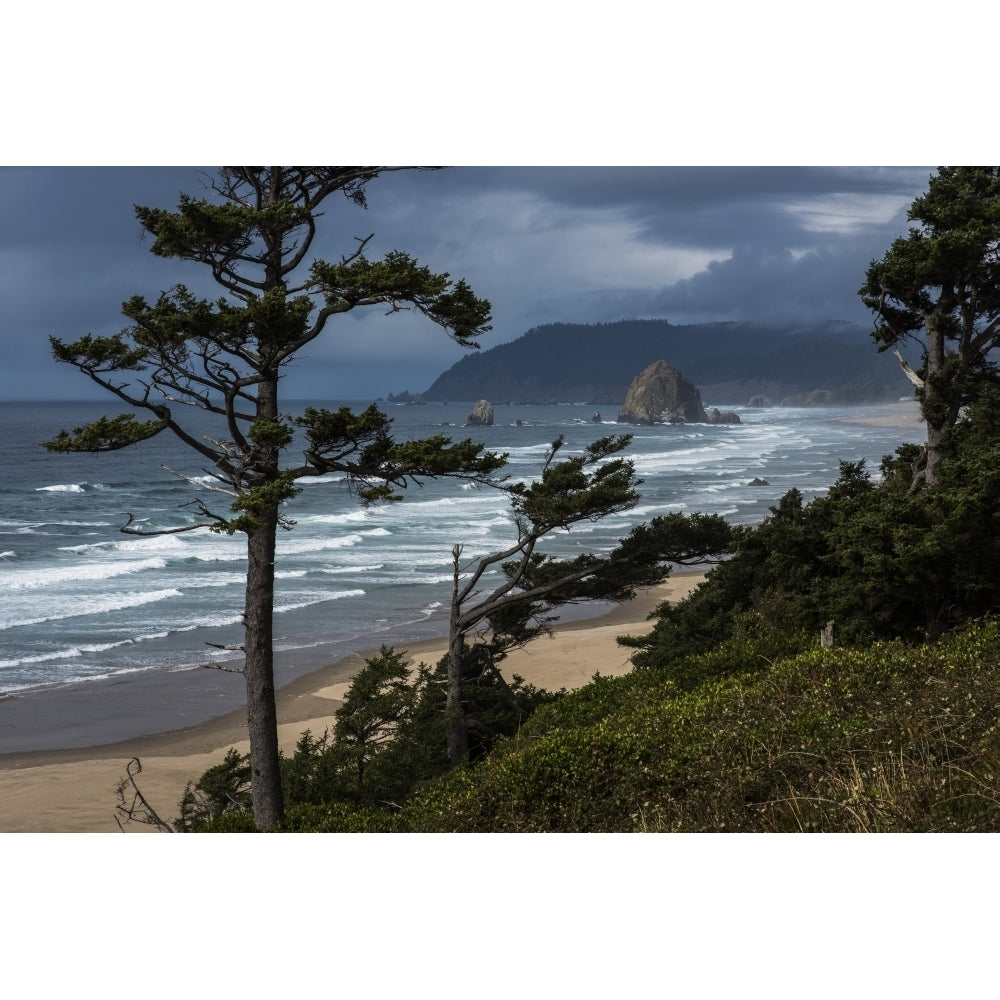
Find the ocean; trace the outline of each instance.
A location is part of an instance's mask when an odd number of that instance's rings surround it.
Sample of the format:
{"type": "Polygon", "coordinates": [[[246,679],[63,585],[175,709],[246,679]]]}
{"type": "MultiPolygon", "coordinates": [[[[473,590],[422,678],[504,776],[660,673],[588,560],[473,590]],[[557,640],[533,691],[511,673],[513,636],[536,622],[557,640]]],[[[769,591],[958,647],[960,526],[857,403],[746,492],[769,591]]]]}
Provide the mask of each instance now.
{"type": "MultiPolygon", "coordinates": [[[[169,528],[191,519],[191,500],[215,501],[225,509],[197,455],[166,434],[137,447],[97,456],[48,454],[40,442],[116,409],[99,403],[0,403],[4,471],[0,485],[0,753],[88,746],[195,725],[243,703],[243,678],[202,665],[224,665],[236,655],[217,648],[241,641],[245,542],[207,530],[140,538],[118,531],[130,512],[140,528],[169,528]]],[[[468,436],[510,456],[507,472],[514,480],[536,476],[552,439],[564,435],[566,457],[601,435],[629,432],[642,498],[636,509],[547,538],[542,551],[570,554],[607,551],[637,523],[672,511],[718,513],[736,523],[756,523],[793,486],[809,499],[826,491],[837,476],[839,461],[865,459],[876,476],[881,458],[914,435],[893,427],[859,425],[847,420],[879,413],[881,408],[752,409],[713,400],[708,405],[739,412],[741,425],[618,427],[613,407],[595,424],[593,405],[496,405],[494,427],[464,427],[473,404],[384,405],[401,440],[444,432],[457,440],[468,436]]],[[[363,509],[337,476],[307,481],[285,512],[296,524],[278,538],[275,632],[277,684],[360,650],[445,635],[453,545],[461,543],[466,560],[505,547],[515,538],[508,505],[499,491],[446,480],[408,488],[403,502],[363,509]]],[[[314,400],[288,406],[296,414],[305,406],[367,405],[367,401],[314,400]]]]}

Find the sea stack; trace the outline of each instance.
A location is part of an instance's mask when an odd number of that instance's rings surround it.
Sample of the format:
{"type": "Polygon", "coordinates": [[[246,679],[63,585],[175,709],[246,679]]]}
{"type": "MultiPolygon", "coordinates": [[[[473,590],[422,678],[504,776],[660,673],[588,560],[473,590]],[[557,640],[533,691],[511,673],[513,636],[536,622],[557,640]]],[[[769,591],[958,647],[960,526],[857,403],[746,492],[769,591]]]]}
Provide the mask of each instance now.
{"type": "Polygon", "coordinates": [[[660,423],[706,422],[707,419],[698,389],[686,376],[664,360],[659,360],[649,366],[633,379],[618,415],[618,423],[645,425],[660,423]]]}
{"type": "Polygon", "coordinates": [[[475,405],[467,420],[467,424],[471,426],[493,426],[494,422],[494,411],[492,406],[486,399],[480,399],[475,405]]]}

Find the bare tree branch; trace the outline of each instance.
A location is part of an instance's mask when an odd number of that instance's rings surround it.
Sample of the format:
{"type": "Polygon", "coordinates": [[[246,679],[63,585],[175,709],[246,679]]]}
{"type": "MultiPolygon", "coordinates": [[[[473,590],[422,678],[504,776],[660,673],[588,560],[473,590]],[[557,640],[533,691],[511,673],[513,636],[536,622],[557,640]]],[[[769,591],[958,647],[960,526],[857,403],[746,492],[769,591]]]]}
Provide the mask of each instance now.
{"type": "Polygon", "coordinates": [[[205,527],[212,527],[214,522],[202,522],[178,527],[150,530],[142,530],[130,527],[135,519],[131,512],[127,512],[128,519],[124,524],[119,527],[119,531],[123,533],[145,537],[152,537],[162,535],[187,532],[205,527]]]}
{"type": "Polygon", "coordinates": [[[175,828],[160,817],[149,803],[136,782],[136,777],[143,771],[139,757],[134,757],[126,764],[126,774],[117,787],[119,802],[116,806],[115,820],[119,828],[123,833],[125,825],[134,822],[155,827],[161,832],[175,833],[175,828]],[[131,795],[131,803],[127,800],[131,795]]]}

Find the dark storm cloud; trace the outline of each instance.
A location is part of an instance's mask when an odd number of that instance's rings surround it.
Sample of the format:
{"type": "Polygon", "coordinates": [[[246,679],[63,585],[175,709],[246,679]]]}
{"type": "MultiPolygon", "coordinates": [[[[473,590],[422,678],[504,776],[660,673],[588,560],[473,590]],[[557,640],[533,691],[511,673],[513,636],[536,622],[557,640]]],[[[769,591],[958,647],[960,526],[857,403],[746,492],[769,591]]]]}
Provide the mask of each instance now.
{"type": "MultiPolygon", "coordinates": [[[[430,172],[386,173],[370,186],[367,212],[339,198],[326,203],[314,253],[335,260],[371,233],[370,256],[406,249],[430,267],[464,278],[493,304],[494,331],[482,341],[485,348],[518,336],[531,326],[554,321],[593,322],[640,316],[663,316],[675,322],[746,318],[763,320],[864,319],[856,293],[868,263],[905,229],[905,208],[925,188],[930,168],[707,168],[473,167],[430,172]]],[[[0,399],[96,394],[84,377],[58,367],[49,357],[48,335],[71,339],[88,332],[109,333],[121,327],[120,303],[134,293],[150,297],[180,281],[207,297],[219,294],[198,267],[153,257],[133,215],[134,203],[174,208],[179,192],[206,194],[208,178],[199,168],[0,168],[0,399]]],[[[386,315],[379,309],[343,317],[289,374],[288,389],[302,395],[365,396],[423,388],[464,353],[435,326],[413,314],[386,315]]]]}
{"type": "MultiPolygon", "coordinates": [[[[529,167],[525,168],[484,168],[487,182],[496,189],[533,193],[555,204],[577,209],[613,209],[636,221],[651,239],[675,239],[686,245],[712,247],[807,240],[801,220],[784,210],[788,204],[817,202],[832,198],[903,199],[908,204],[927,184],[929,168],[837,167],[601,167],[529,167]]],[[[466,177],[470,186],[482,184],[477,171],[457,171],[459,186],[466,177]]]]}

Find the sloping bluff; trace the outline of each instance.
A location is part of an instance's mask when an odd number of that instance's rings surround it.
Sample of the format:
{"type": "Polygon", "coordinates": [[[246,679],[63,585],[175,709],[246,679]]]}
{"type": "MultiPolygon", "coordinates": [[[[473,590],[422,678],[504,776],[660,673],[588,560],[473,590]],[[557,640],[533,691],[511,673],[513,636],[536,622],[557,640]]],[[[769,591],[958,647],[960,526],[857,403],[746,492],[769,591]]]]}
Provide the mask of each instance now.
{"type": "Polygon", "coordinates": [[[682,373],[664,360],[657,360],[634,378],[628,390],[625,401],[618,413],[618,423],[645,425],[661,423],[740,423],[739,416],[730,411],[724,412],[714,409],[711,414],[706,413],[698,388],[682,373]]]}

